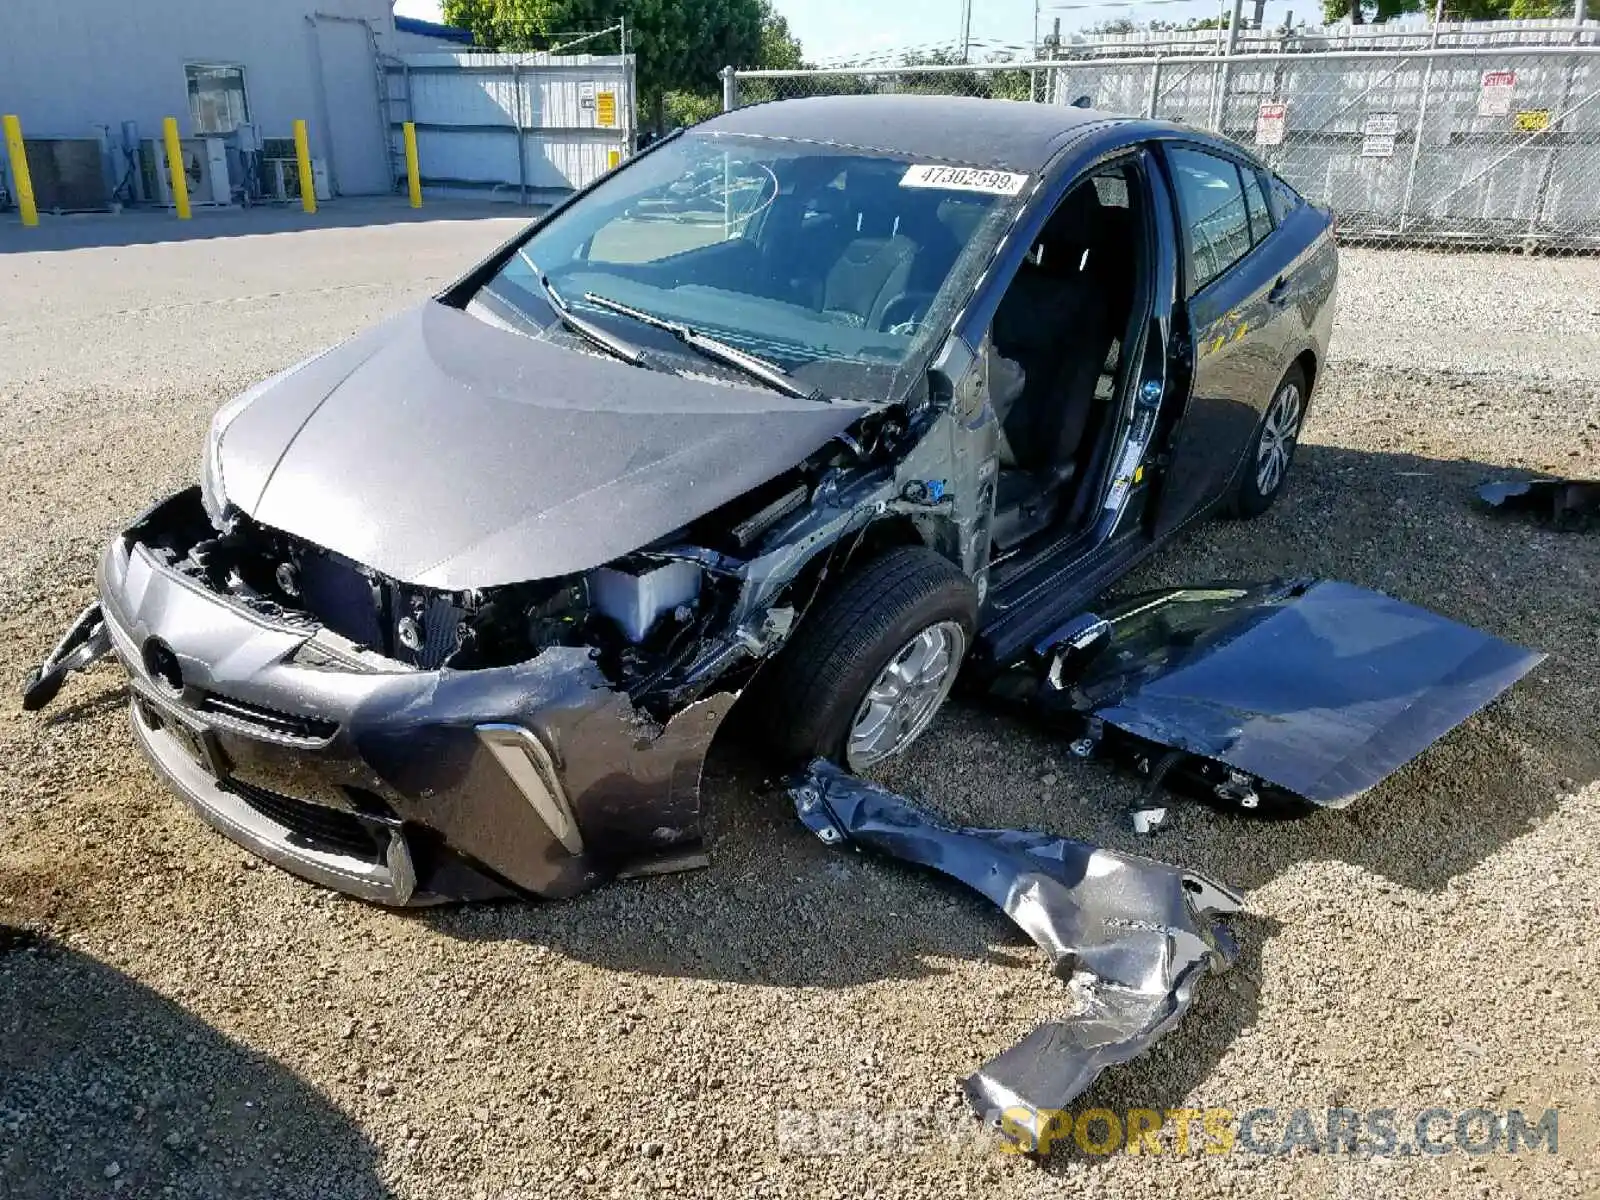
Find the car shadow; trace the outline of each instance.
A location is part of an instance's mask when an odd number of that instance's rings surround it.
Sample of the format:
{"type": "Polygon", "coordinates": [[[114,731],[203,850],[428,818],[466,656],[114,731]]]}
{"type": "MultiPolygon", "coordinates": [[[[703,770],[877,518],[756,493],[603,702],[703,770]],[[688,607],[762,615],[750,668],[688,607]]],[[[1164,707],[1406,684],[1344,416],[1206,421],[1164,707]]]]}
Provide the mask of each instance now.
{"type": "Polygon", "coordinates": [[[286,1068],[217,1032],[173,1002],[114,969],[30,929],[0,924],[0,1193],[16,1200],[55,1200],[64,1196],[269,1195],[276,1197],[386,1197],[393,1194],[378,1177],[379,1150],[349,1118],[286,1068]]]}
{"type": "Polygon", "coordinates": [[[24,228],[14,214],[0,217],[0,254],[50,252],[298,232],[317,229],[344,229],[437,221],[491,218],[530,219],[548,209],[548,202],[526,206],[509,201],[429,200],[414,210],[403,197],[351,197],[321,203],[316,214],[306,214],[296,203],[220,208],[196,208],[190,220],[181,220],[166,210],[128,209],[120,213],[41,214],[38,227],[24,228]]]}

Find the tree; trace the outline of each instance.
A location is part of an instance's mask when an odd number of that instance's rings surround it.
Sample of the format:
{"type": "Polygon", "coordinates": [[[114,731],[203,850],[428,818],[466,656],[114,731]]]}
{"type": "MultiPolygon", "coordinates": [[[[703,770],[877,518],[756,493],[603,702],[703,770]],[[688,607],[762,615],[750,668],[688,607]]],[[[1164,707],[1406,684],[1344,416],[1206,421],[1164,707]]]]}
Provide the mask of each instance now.
{"type": "Polygon", "coordinates": [[[541,50],[571,39],[572,33],[598,31],[626,19],[630,50],[637,55],[638,88],[643,105],[658,129],[664,127],[667,92],[686,92],[700,97],[717,94],[719,69],[725,65],[747,66],[758,62],[763,46],[763,21],[772,11],[762,0],[445,0],[444,13],[449,22],[471,29],[482,45],[498,50],[541,50]]]}
{"type": "MultiPolygon", "coordinates": [[[[1323,0],[1323,17],[1330,23],[1348,19],[1354,24],[1381,23],[1406,13],[1432,10],[1431,0],[1323,0]]],[[[1463,7],[1478,3],[1503,4],[1508,0],[1447,0],[1451,16],[1459,16],[1463,7]]]]}
{"type": "Polygon", "coordinates": [[[758,64],[763,69],[784,70],[801,69],[804,65],[801,43],[791,33],[786,19],[774,9],[770,0],[760,0],[761,12],[760,46],[758,64]]]}

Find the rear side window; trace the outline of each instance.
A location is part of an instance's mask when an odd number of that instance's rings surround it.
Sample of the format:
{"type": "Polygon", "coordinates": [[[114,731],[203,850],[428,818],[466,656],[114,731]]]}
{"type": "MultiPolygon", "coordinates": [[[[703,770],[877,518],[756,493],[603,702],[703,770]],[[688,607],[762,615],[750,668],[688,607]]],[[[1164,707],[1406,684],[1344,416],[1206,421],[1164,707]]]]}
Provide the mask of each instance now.
{"type": "Polygon", "coordinates": [[[1250,219],[1239,170],[1232,161],[1192,149],[1172,146],[1168,152],[1183,219],[1189,230],[1189,289],[1191,294],[1206,286],[1246,254],[1252,246],[1250,219]]]}

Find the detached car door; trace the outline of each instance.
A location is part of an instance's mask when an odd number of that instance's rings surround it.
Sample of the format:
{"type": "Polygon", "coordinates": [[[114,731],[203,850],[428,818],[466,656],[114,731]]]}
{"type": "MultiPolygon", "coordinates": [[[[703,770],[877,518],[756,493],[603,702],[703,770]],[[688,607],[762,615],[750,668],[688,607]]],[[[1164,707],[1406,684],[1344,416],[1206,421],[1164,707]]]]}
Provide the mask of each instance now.
{"type": "Polygon", "coordinates": [[[1176,200],[1182,258],[1183,301],[1179,335],[1190,371],[1189,399],[1168,441],[1170,459],[1155,518],[1155,534],[1164,534],[1225,495],[1282,373],[1304,333],[1288,300],[1293,287],[1287,276],[1292,258],[1276,236],[1259,169],[1242,157],[1234,158],[1218,147],[1182,142],[1160,143],[1166,177],[1176,200]]]}

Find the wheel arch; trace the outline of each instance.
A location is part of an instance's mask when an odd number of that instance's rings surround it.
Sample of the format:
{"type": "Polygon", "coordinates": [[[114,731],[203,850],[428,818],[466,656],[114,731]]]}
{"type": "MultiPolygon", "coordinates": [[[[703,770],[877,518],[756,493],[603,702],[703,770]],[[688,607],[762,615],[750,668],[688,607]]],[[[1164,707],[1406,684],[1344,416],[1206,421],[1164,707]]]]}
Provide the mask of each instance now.
{"type": "Polygon", "coordinates": [[[1307,347],[1292,361],[1291,366],[1299,366],[1306,381],[1307,401],[1315,389],[1319,368],[1318,358],[1314,348],[1307,347]]]}

